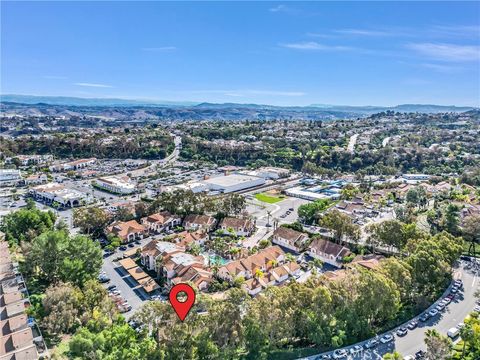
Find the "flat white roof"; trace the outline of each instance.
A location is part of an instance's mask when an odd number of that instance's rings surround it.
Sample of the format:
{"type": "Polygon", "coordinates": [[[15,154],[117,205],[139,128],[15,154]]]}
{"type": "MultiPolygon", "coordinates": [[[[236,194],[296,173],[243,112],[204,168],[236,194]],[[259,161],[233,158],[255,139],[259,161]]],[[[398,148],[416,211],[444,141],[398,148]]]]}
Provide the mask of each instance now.
{"type": "Polygon", "coordinates": [[[135,184],[116,177],[103,177],[105,178],[101,178],[97,179],[97,182],[104,183],[108,184],[113,186],[126,188],[130,189],[134,189],[135,188],[135,184]]]}
{"type": "Polygon", "coordinates": [[[226,187],[234,185],[241,183],[251,182],[254,181],[262,180],[264,179],[258,177],[246,175],[236,174],[231,174],[233,175],[229,175],[212,178],[203,181],[204,183],[216,185],[224,187],[226,187]]]}

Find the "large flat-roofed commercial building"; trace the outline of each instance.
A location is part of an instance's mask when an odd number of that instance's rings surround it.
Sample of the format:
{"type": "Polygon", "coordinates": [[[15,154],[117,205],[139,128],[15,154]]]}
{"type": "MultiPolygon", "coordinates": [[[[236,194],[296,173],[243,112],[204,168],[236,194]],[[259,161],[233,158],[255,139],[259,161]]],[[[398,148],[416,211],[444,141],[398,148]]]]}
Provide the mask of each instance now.
{"type": "Polygon", "coordinates": [[[80,206],[83,202],[88,200],[88,194],[72,189],[67,188],[63,185],[58,183],[48,183],[48,184],[37,186],[29,190],[29,194],[35,198],[36,200],[41,201],[49,205],[56,203],[64,207],[71,207],[80,206]]]}
{"type": "Polygon", "coordinates": [[[247,189],[265,184],[265,180],[266,179],[247,175],[234,174],[207,179],[202,182],[207,185],[209,190],[224,193],[228,193],[247,189]]]}
{"type": "Polygon", "coordinates": [[[136,190],[136,185],[127,177],[118,177],[112,176],[110,177],[106,177],[100,178],[95,180],[95,185],[100,188],[107,191],[120,194],[133,194],[136,190]]]}

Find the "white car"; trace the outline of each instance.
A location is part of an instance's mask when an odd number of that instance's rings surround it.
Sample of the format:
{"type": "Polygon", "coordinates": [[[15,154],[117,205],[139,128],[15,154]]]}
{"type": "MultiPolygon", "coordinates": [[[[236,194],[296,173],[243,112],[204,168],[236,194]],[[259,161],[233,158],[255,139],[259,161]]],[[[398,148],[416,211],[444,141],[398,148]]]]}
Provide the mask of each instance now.
{"type": "Polygon", "coordinates": [[[334,359],[343,359],[347,357],[348,355],[347,351],[344,349],[338,349],[334,351],[333,356],[334,359]]]}
{"type": "Polygon", "coordinates": [[[388,343],[394,340],[394,337],[392,335],[388,334],[384,335],[384,336],[380,338],[380,342],[384,344],[388,343]]]}
{"type": "Polygon", "coordinates": [[[354,347],[350,348],[350,354],[353,355],[357,354],[363,351],[363,347],[360,345],[355,345],[354,347]]]}
{"type": "Polygon", "coordinates": [[[437,315],[438,314],[438,310],[434,309],[431,310],[427,313],[431,316],[429,317],[433,317],[437,315]]]}

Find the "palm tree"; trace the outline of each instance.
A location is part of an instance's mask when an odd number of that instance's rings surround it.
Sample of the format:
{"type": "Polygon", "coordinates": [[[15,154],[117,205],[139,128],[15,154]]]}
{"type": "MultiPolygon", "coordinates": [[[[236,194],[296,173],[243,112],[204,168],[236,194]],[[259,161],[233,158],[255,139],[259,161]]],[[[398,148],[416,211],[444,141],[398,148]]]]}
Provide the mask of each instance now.
{"type": "Polygon", "coordinates": [[[271,269],[275,267],[278,263],[278,261],[274,259],[273,259],[269,261],[268,260],[267,267],[267,268],[271,269]]]}
{"type": "Polygon", "coordinates": [[[285,256],[285,260],[288,262],[295,262],[296,260],[294,255],[290,253],[287,253],[285,256]]]}
{"type": "Polygon", "coordinates": [[[259,279],[263,277],[264,275],[263,271],[260,269],[256,269],[255,271],[254,278],[259,279]]]}

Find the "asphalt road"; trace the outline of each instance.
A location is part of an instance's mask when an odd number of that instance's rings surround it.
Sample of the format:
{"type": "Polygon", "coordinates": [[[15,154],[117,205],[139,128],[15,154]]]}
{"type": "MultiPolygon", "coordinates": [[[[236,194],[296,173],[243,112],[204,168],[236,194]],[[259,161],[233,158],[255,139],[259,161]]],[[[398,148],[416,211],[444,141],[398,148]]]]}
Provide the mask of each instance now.
{"type": "MultiPolygon", "coordinates": [[[[438,315],[424,323],[419,321],[419,326],[415,329],[408,332],[406,336],[402,337],[394,336],[394,341],[388,344],[378,346],[373,350],[366,350],[355,356],[350,355],[342,359],[353,360],[357,360],[382,359],[383,355],[389,352],[398,351],[402,356],[413,355],[419,350],[426,350],[424,339],[424,334],[427,329],[436,329],[441,335],[447,335],[448,330],[462,322],[473,310],[476,300],[474,294],[479,288],[479,279],[480,271],[471,270],[464,268],[465,263],[461,263],[455,272],[454,279],[462,279],[463,283],[463,291],[457,294],[454,300],[438,315]]],[[[304,360],[320,360],[323,355],[333,355],[332,351],[304,358],[304,360]]],[[[355,345],[365,345],[366,341],[344,348],[348,350],[355,345]]],[[[448,288],[444,295],[439,300],[443,299],[449,292],[448,288]]],[[[386,333],[394,334],[398,327],[391,331],[386,333]]],[[[427,311],[435,307],[438,303],[434,303],[427,311]]],[[[405,327],[412,319],[399,327],[405,327]]],[[[377,337],[379,338],[385,334],[380,334],[377,337]]],[[[418,316],[414,319],[418,320],[418,316]]]]}

